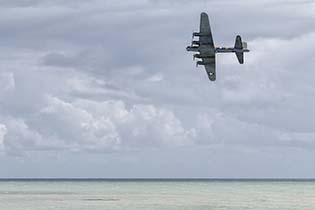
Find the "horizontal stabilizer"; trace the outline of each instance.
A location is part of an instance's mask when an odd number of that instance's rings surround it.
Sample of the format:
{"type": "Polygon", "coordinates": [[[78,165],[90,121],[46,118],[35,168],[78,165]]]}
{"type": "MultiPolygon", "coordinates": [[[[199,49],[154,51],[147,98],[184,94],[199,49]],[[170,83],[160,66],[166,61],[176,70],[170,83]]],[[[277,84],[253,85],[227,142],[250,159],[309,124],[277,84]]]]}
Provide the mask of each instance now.
{"type": "Polygon", "coordinates": [[[242,42],[242,45],[243,49],[247,49],[247,42],[242,42]]]}
{"type": "Polygon", "coordinates": [[[243,64],[244,62],[244,53],[242,52],[237,52],[235,53],[240,64],[243,64]]]}
{"type": "MultiPolygon", "coordinates": [[[[236,37],[235,44],[234,48],[238,50],[248,49],[247,48],[247,44],[246,42],[242,42],[242,39],[240,35],[237,35],[236,37]]],[[[243,64],[244,62],[244,52],[235,52],[235,53],[240,64],[243,64]]]]}

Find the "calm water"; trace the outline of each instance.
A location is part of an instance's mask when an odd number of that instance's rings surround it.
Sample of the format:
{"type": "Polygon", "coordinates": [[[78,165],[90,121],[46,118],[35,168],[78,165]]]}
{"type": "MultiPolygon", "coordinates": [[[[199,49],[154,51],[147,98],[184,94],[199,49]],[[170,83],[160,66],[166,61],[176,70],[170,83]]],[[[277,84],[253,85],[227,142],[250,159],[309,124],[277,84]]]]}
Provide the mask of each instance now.
{"type": "Polygon", "coordinates": [[[67,210],[96,210],[100,209],[105,210],[305,210],[315,210],[315,181],[215,181],[211,180],[189,181],[185,180],[181,181],[113,181],[58,181],[0,181],[0,210],[54,210],[58,209],[67,210]]]}

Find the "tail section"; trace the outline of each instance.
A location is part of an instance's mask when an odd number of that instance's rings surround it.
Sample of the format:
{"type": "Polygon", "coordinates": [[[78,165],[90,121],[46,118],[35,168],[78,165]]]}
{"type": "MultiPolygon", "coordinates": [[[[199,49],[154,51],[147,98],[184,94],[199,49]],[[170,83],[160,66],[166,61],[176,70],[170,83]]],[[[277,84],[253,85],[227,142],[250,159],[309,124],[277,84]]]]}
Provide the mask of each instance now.
{"type": "MultiPolygon", "coordinates": [[[[243,48],[243,45],[242,40],[240,35],[237,35],[235,42],[234,48],[240,50],[244,49],[243,48]]],[[[243,64],[244,62],[244,52],[240,51],[242,52],[235,52],[237,58],[240,64],[243,64]]],[[[247,45],[246,43],[245,45],[247,45]]]]}
{"type": "Polygon", "coordinates": [[[243,64],[244,62],[244,53],[242,52],[236,52],[236,55],[238,60],[240,64],[243,64]]]}

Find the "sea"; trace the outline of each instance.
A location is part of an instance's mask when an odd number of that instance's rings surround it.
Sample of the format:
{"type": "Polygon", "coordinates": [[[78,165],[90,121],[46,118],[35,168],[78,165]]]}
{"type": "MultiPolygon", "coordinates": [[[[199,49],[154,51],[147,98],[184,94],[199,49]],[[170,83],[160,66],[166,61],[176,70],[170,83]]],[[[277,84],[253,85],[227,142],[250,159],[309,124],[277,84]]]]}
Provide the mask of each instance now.
{"type": "Polygon", "coordinates": [[[9,180],[0,180],[0,210],[315,210],[315,180],[244,180],[190,179],[94,179],[74,179],[76,180],[67,179],[31,180],[9,180]]]}

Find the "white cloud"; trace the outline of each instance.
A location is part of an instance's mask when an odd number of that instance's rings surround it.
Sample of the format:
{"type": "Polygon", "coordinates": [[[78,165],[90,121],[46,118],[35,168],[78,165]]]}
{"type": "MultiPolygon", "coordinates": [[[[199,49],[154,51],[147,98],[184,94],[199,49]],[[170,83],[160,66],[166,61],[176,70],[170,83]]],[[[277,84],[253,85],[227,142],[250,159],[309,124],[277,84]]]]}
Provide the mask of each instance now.
{"type": "Polygon", "coordinates": [[[4,73],[0,73],[0,86],[1,92],[3,92],[11,90],[15,88],[15,84],[14,75],[12,72],[8,72],[4,73]]]}
{"type": "Polygon", "coordinates": [[[102,150],[113,149],[120,144],[119,136],[113,123],[105,116],[93,117],[88,111],[69,103],[55,97],[48,97],[48,105],[39,112],[38,118],[34,119],[37,126],[40,124],[44,123],[44,126],[40,127],[41,132],[45,134],[45,136],[52,137],[62,142],[64,148],[75,151],[85,150],[102,150]]]}
{"type": "Polygon", "coordinates": [[[14,119],[10,118],[12,119],[5,119],[3,120],[6,128],[6,135],[4,136],[3,145],[6,152],[10,154],[17,155],[23,155],[25,151],[30,150],[35,150],[44,145],[45,143],[42,136],[36,131],[32,130],[23,120],[19,119],[14,119]]]}
{"type": "Polygon", "coordinates": [[[11,119],[6,122],[8,129],[8,134],[5,138],[5,146],[9,153],[29,151],[49,150],[56,151],[60,150],[77,151],[97,151],[102,152],[146,148],[184,146],[191,145],[193,142],[194,133],[183,128],[180,122],[171,111],[163,109],[159,109],[152,105],[134,105],[127,109],[123,101],[108,101],[98,102],[86,100],[79,100],[73,103],[67,102],[55,97],[50,97],[47,97],[47,106],[42,109],[32,118],[28,120],[28,125],[22,120],[17,120],[11,119]]]}
{"type": "Polygon", "coordinates": [[[148,78],[147,80],[151,82],[159,82],[164,79],[163,75],[161,74],[157,74],[155,75],[154,75],[148,78]]]}
{"type": "Polygon", "coordinates": [[[7,133],[7,129],[5,125],[1,124],[0,125],[0,150],[1,152],[4,147],[4,138],[7,133]]]}

